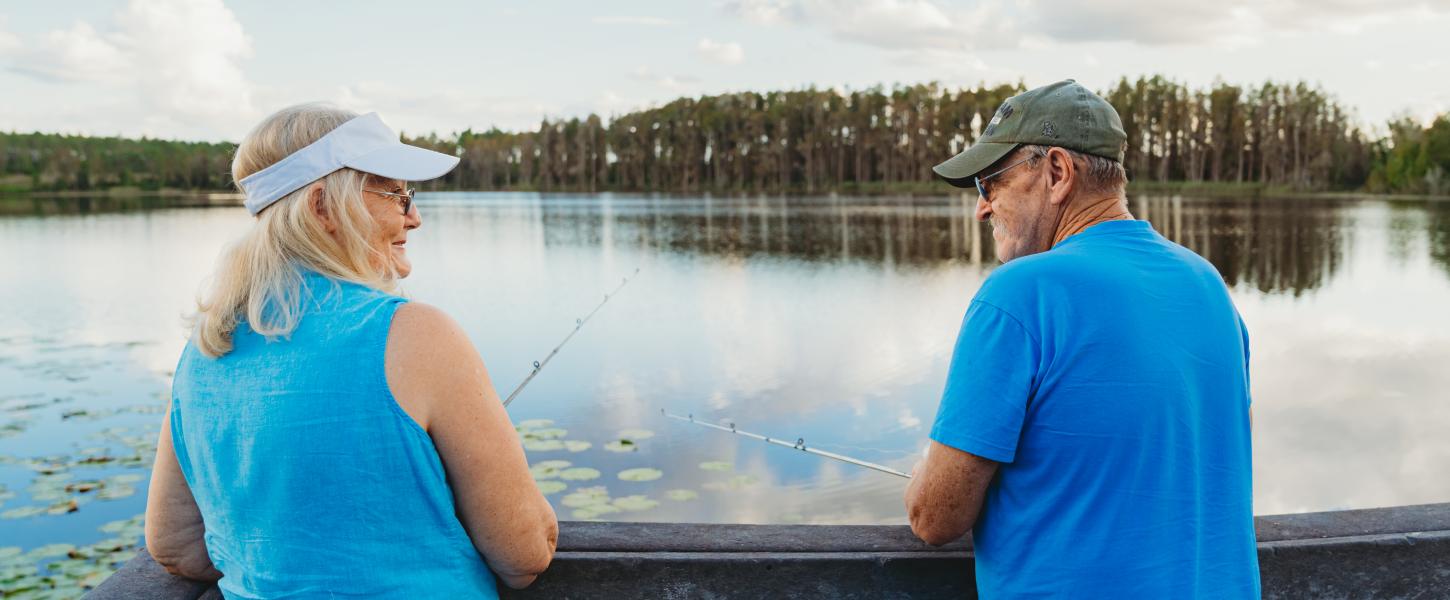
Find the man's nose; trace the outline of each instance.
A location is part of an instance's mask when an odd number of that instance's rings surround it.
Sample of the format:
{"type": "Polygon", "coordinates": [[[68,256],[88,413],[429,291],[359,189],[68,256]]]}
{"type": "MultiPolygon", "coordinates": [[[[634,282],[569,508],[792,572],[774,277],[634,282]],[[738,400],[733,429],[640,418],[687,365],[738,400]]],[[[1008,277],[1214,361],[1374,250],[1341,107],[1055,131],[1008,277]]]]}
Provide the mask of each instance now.
{"type": "Polygon", "coordinates": [[[992,211],[990,203],[983,197],[979,196],[976,206],[975,217],[979,222],[985,222],[991,217],[992,211]]]}

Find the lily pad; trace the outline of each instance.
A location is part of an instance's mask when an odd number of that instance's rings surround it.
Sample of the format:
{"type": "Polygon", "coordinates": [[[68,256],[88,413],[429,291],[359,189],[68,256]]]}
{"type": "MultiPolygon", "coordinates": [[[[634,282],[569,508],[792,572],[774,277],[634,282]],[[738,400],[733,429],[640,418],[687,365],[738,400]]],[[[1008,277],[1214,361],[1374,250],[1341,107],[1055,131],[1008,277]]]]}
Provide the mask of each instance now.
{"type": "Polygon", "coordinates": [[[555,422],[548,419],[530,419],[516,423],[516,429],[537,429],[549,427],[555,422]]]}
{"type": "Polygon", "coordinates": [[[568,461],[558,460],[546,460],[535,464],[530,467],[530,472],[535,480],[543,480],[556,478],[561,474],[559,473],[573,464],[568,461]]]}
{"type": "Polygon", "coordinates": [[[45,513],[52,515],[57,515],[75,512],[79,510],[79,501],[75,499],[54,503],[46,509],[45,513]]]}
{"type": "Polygon", "coordinates": [[[574,508],[579,508],[602,504],[606,504],[611,500],[605,487],[601,486],[591,486],[589,487],[579,488],[567,495],[561,500],[561,504],[567,507],[574,508]]]}
{"type": "Polygon", "coordinates": [[[78,493],[87,493],[101,489],[106,485],[103,481],[88,480],[86,481],[79,481],[68,484],[64,488],[65,492],[78,493]]]}
{"type": "Polygon", "coordinates": [[[527,439],[522,443],[525,449],[531,451],[555,451],[563,449],[564,445],[561,441],[552,439],[545,440],[537,439],[527,439]]]}
{"type": "Polygon", "coordinates": [[[577,440],[565,440],[564,443],[565,447],[569,452],[574,453],[585,451],[592,447],[592,443],[587,441],[577,440]]]}
{"type": "Polygon", "coordinates": [[[637,446],[634,441],[626,439],[622,439],[605,443],[604,449],[614,452],[630,452],[637,451],[637,446]]]}
{"type": "Polygon", "coordinates": [[[663,471],[652,468],[632,468],[620,472],[617,476],[620,480],[635,482],[643,482],[656,480],[663,476],[663,471]]]}
{"type": "Polygon", "coordinates": [[[540,491],[545,495],[549,495],[557,493],[567,489],[568,485],[560,481],[550,480],[544,481],[537,481],[536,484],[540,491]]]}
{"type": "Polygon", "coordinates": [[[693,490],[685,489],[672,489],[665,492],[665,496],[671,500],[680,501],[688,501],[697,499],[700,495],[693,490]]]}
{"type": "Polygon", "coordinates": [[[0,519],[16,519],[27,518],[45,513],[48,507],[43,507],[27,506],[0,512],[0,519]]]}
{"type": "Polygon", "coordinates": [[[118,485],[106,487],[98,492],[96,497],[103,500],[110,500],[128,497],[136,493],[136,488],[128,485],[118,485]]]}
{"type": "Polygon", "coordinates": [[[106,523],[99,527],[98,530],[106,533],[117,534],[126,534],[131,533],[140,534],[144,529],[144,524],[143,515],[138,515],[129,519],[117,520],[106,523]]]}
{"type": "Polygon", "coordinates": [[[526,430],[521,433],[525,439],[551,440],[560,439],[567,435],[567,430],[560,428],[542,428],[544,429],[526,430]]]}
{"type": "Polygon", "coordinates": [[[612,505],[622,510],[631,511],[638,511],[647,510],[658,506],[659,502],[642,495],[630,495],[613,500],[612,505]]]}
{"type": "Polygon", "coordinates": [[[554,459],[546,460],[535,463],[533,466],[557,469],[561,469],[566,468],[572,465],[570,461],[554,459]]]}
{"type": "Polygon", "coordinates": [[[641,440],[654,437],[655,433],[653,431],[645,429],[639,429],[626,429],[619,432],[621,438],[633,440],[641,440]]]}
{"type": "Polygon", "coordinates": [[[726,461],[709,461],[699,463],[699,468],[706,471],[727,472],[732,471],[734,467],[733,463],[726,461]]]}
{"type": "Polygon", "coordinates": [[[586,481],[596,479],[602,474],[596,469],[584,467],[575,467],[560,472],[559,477],[562,479],[572,481],[586,481]]]}
{"type": "Polygon", "coordinates": [[[71,544],[58,543],[38,547],[29,551],[26,555],[33,559],[37,559],[64,556],[77,548],[71,544]]]}

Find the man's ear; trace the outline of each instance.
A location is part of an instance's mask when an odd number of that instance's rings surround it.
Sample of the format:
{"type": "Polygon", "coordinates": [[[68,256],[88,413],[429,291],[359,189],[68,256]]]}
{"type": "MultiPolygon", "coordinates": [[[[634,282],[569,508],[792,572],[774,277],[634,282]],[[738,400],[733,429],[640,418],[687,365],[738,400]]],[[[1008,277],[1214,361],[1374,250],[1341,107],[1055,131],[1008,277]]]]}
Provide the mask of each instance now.
{"type": "Polygon", "coordinates": [[[337,228],[336,223],[329,211],[326,204],[322,185],[314,185],[309,191],[307,200],[326,232],[330,234],[335,233],[337,228]]]}
{"type": "Polygon", "coordinates": [[[1060,148],[1051,147],[1046,158],[1046,170],[1050,204],[1059,205],[1065,202],[1073,194],[1076,177],[1076,165],[1069,153],[1060,148]]]}

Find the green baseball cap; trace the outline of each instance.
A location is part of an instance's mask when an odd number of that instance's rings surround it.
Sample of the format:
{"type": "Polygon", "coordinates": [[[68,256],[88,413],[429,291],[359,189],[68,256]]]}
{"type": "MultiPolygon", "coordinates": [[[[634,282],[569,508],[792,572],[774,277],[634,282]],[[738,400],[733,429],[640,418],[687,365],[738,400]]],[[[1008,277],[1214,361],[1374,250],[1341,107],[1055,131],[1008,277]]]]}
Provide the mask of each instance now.
{"type": "Polygon", "coordinates": [[[958,187],[974,187],[974,177],[1022,144],[1055,146],[1123,162],[1126,136],[1118,113],[1108,102],[1073,80],[1069,79],[1021,93],[1006,100],[999,108],[976,141],[959,154],[933,167],[933,171],[951,184],[958,187]]]}

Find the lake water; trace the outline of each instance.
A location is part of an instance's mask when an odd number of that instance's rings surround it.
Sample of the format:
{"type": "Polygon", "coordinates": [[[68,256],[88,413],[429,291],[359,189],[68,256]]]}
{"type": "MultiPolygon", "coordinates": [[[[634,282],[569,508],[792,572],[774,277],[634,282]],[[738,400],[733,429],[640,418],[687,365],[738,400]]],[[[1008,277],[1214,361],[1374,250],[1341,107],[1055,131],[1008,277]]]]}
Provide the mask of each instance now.
{"type": "MultiPolygon", "coordinates": [[[[504,396],[610,291],[637,268],[640,273],[593,318],[509,408],[515,422],[528,421],[529,453],[562,519],[780,523],[904,523],[901,479],[661,417],[662,408],[908,470],[926,440],[963,310],[995,264],[988,228],[973,222],[965,198],[730,198],[441,193],[420,196],[425,225],[408,240],[415,273],[404,284],[408,296],[443,308],[464,324],[504,396]],[[622,480],[620,471],[657,468],[657,480],[622,480]]],[[[1450,401],[1450,203],[1347,199],[1226,199],[1139,195],[1130,202],[1136,215],[1213,262],[1228,282],[1252,335],[1256,513],[1263,514],[1450,501],[1450,401]]],[[[186,337],[181,320],[222,247],[251,224],[242,208],[187,208],[119,212],[0,216],[0,454],[0,547],[16,546],[43,562],[47,543],[86,544],[139,536],[132,517],[143,510],[147,470],[172,370],[186,337]]]]}

